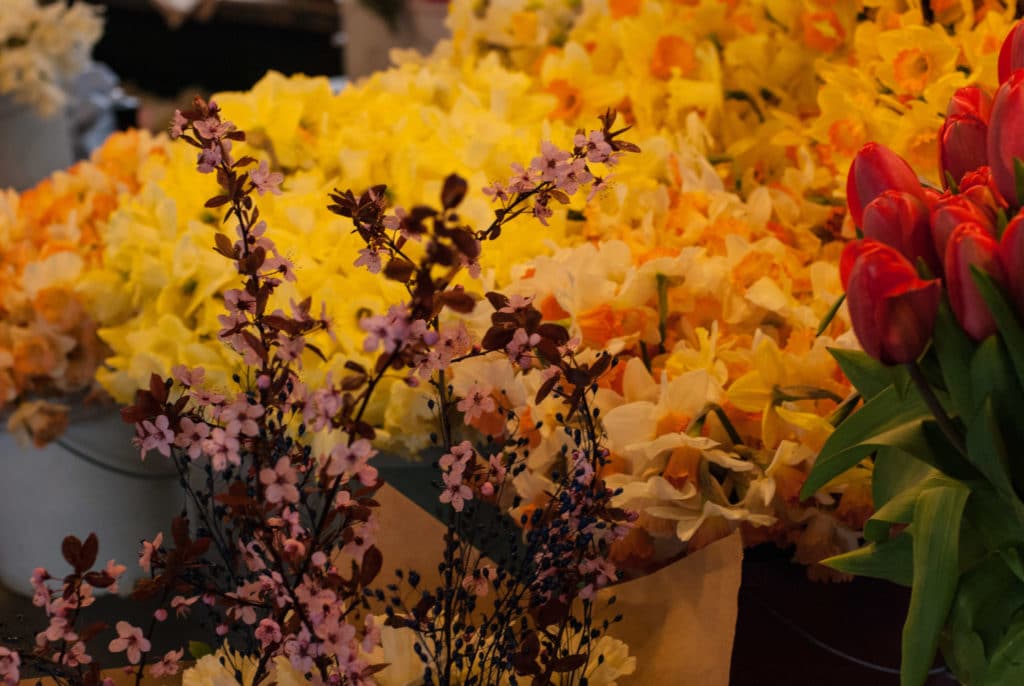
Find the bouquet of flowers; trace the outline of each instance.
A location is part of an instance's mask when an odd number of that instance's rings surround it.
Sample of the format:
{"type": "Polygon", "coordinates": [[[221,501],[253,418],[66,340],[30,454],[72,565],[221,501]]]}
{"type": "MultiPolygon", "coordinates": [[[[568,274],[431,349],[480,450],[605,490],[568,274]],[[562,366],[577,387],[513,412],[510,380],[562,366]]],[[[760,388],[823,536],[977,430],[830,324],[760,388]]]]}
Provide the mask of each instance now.
{"type": "Polygon", "coordinates": [[[848,208],[865,237],[848,245],[842,257],[842,277],[853,327],[865,352],[833,351],[865,403],[842,423],[827,442],[802,492],[806,495],[849,468],[873,456],[876,513],[864,525],[865,547],[827,562],[845,572],[886,578],[913,588],[903,636],[902,682],[924,684],[938,646],[952,670],[966,683],[992,684],[1015,683],[1023,676],[1020,651],[1024,589],[1020,555],[1024,544],[1024,475],[1017,450],[1021,439],[1017,410],[1024,395],[1024,303],[1022,296],[1024,153],[1018,133],[1024,113],[1024,25],[1015,25],[999,53],[999,86],[994,95],[971,85],[954,92],[937,138],[944,191],[922,185],[911,165],[887,148],[871,142],[856,155],[848,177],[848,208]]]}
{"type": "Polygon", "coordinates": [[[5,4],[3,15],[0,19],[0,95],[10,95],[14,100],[33,106],[42,116],[50,116],[64,104],[67,98],[65,87],[67,80],[79,73],[87,64],[93,46],[102,34],[103,23],[98,6],[79,1],[69,5],[63,0],[57,2],[40,4],[39,0],[11,0],[5,4]]]}
{"type": "MultiPolygon", "coordinates": [[[[267,678],[368,685],[387,670],[395,644],[380,646],[385,627],[412,633],[426,683],[516,683],[517,675],[571,685],[588,673],[593,684],[609,684],[633,668],[620,643],[600,637],[611,622],[596,615],[595,592],[617,577],[606,553],[632,517],[609,504],[612,493],[597,474],[606,457],[600,423],[590,404],[595,382],[612,365],[609,355],[581,361],[564,327],[544,322],[530,304],[489,292],[492,327],[482,341],[471,340],[456,315],[471,315],[478,303],[455,279],[466,269],[472,276],[482,243],[498,238],[506,224],[525,213],[543,220],[549,203],[560,202],[594,179],[588,163],[606,162],[633,146],[620,140],[611,114],[592,138],[607,142],[596,159],[584,145],[559,153],[547,142],[544,155],[558,157],[555,166],[532,165],[503,187],[503,202],[488,227],[474,232],[457,215],[468,185],[454,174],[442,186],[440,210],[418,205],[407,212],[387,212],[384,187],[333,193],[331,211],[351,220],[363,247],[357,256],[359,265],[404,287],[408,300],[360,321],[372,365],[349,360],[344,375],[314,388],[296,374],[306,361],[323,355],[310,336],[330,326],[325,316],[314,316],[311,300],[283,302],[279,288],[296,279],[294,266],[274,244],[254,196],[276,193],[283,177],[249,156],[235,157],[232,149],[246,134],[221,118],[218,106],[197,99],[193,110],[176,114],[171,133],[199,150],[197,170],[215,174],[221,191],[204,203],[236,228],[236,240],[214,231],[215,252],[230,261],[243,283],[224,292],[219,339],[244,361],[229,388],[209,383],[202,368],[177,367],[171,380],[154,376],[122,415],[136,426],[139,449],[164,455],[179,469],[188,504],[165,544],[162,532],[144,543],[138,562],[150,576],[135,586],[133,597],[159,603],[147,630],[120,620],[107,650],[125,653],[137,677],[174,675],[182,668],[183,648],[151,660],[152,632],[171,617],[201,611],[243,656],[224,650],[220,658],[256,684],[267,678]],[[560,478],[550,505],[523,520],[525,546],[489,563],[474,548],[480,536],[496,536],[494,527],[480,526],[478,503],[503,501],[505,476],[522,470],[522,439],[476,445],[453,428],[452,414],[484,401],[455,393],[445,377],[460,359],[493,356],[513,359],[523,375],[542,376],[542,394],[564,399],[575,467],[560,478]],[[372,394],[389,375],[411,386],[425,380],[437,392],[440,502],[448,507],[440,585],[426,590],[413,569],[402,575],[419,597],[408,607],[396,587],[373,588],[384,561],[375,541],[378,474],[373,464],[375,430],[367,420],[372,394]],[[569,420],[574,416],[588,428],[574,433],[569,420]]],[[[33,575],[34,601],[50,619],[30,651],[0,651],[0,679],[16,683],[23,659],[62,683],[99,684],[99,668],[86,643],[111,628],[102,623],[84,624],[96,589],[113,589],[125,568],[113,561],[97,569],[98,539],[67,537],[61,550],[74,571],[59,580],[41,568],[33,575]]],[[[519,528],[497,528],[513,542],[521,537],[519,528]]],[[[199,661],[202,674],[217,669],[199,661]]]]}

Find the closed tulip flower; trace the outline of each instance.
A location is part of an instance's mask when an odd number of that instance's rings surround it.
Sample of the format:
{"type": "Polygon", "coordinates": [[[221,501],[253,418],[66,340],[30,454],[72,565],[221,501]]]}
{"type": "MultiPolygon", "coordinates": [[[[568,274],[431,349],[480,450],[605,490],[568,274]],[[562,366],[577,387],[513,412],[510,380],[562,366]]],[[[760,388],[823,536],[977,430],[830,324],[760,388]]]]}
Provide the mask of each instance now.
{"type": "Polygon", "coordinates": [[[906,161],[887,147],[877,143],[868,143],[858,152],[851,165],[847,180],[847,203],[855,225],[859,227],[863,226],[863,211],[869,203],[885,191],[903,191],[926,202],[924,190],[917,176],[906,161]]]}
{"type": "Polygon", "coordinates": [[[941,266],[933,241],[928,208],[924,202],[912,194],[901,191],[885,191],[869,203],[864,210],[862,229],[864,238],[876,240],[896,248],[915,266],[919,257],[927,264],[933,275],[938,274],[941,266]]]}
{"type": "Polygon", "coordinates": [[[944,197],[931,211],[930,222],[931,234],[936,254],[941,257],[945,255],[947,243],[954,230],[963,223],[975,223],[985,228],[988,233],[995,237],[995,213],[972,202],[970,198],[962,194],[944,197]]]}
{"type": "Polygon", "coordinates": [[[1005,39],[1001,47],[998,58],[998,74],[1000,83],[1006,82],[1014,71],[1024,66],[1024,29],[1024,23],[1018,22],[1011,30],[1005,39]]]}
{"type": "Polygon", "coordinates": [[[947,117],[939,132],[939,166],[944,188],[948,188],[951,180],[958,185],[964,175],[988,164],[986,151],[988,128],[988,123],[973,115],[966,114],[947,117]]]}
{"type": "Polygon", "coordinates": [[[1006,227],[999,242],[998,253],[999,260],[1006,277],[1006,285],[1018,313],[1024,318],[1024,216],[1018,214],[1006,227]]]}
{"type": "Polygon", "coordinates": [[[973,116],[987,124],[991,115],[992,98],[988,92],[977,86],[964,86],[953,93],[947,108],[947,117],[964,116],[973,116]]]}
{"type": "Polygon", "coordinates": [[[993,277],[996,281],[1005,286],[1006,278],[997,253],[999,245],[994,237],[981,224],[967,223],[956,228],[950,238],[945,255],[945,266],[946,284],[951,306],[962,328],[975,340],[982,340],[995,333],[997,329],[995,321],[972,276],[972,267],[977,268],[993,277]]]}
{"type": "Polygon", "coordinates": [[[995,95],[987,140],[987,158],[996,187],[1000,195],[1014,207],[1019,207],[1022,199],[1017,197],[1014,159],[1024,158],[1024,70],[1016,70],[1000,87],[995,95]]]}
{"type": "Polygon", "coordinates": [[[845,252],[850,251],[853,261],[846,287],[848,309],[854,330],[865,352],[886,364],[899,364],[916,361],[932,337],[941,291],[939,280],[922,280],[913,265],[895,249],[875,241],[865,240],[851,243],[844,252],[844,261],[850,261],[845,252]]]}

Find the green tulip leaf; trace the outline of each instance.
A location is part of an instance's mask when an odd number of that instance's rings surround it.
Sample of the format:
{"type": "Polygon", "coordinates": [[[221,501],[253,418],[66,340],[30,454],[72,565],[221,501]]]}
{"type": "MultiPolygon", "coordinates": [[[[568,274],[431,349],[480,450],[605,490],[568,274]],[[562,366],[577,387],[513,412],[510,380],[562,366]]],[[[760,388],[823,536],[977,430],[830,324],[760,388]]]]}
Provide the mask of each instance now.
{"type": "Polygon", "coordinates": [[[874,468],[872,476],[872,489],[873,501],[876,508],[881,508],[894,498],[904,491],[915,486],[928,477],[935,473],[935,469],[928,464],[917,459],[900,450],[888,448],[881,448],[876,452],[874,468]]]}
{"type": "Polygon", "coordinates": [[[893,384],[898,374],[906,375],[902,368],[885,365],[871,357],[863,351],[837,348],[828,348],[829,352],[837,362],[845,376],[867,401],[871,400],[887,387],[893,384]]]}
{"type": "Polygon", "coordinates": [[[874,541],[883,540],[888,537],[888,531],[893,524],[907,524],[912,523],[916,500],[925,489],[943,486],[958,485],[957,482],[942,474],[933,468],[927,467],[927,476],[897,494],[890,500],[879,508],[865,524],[865,538],[874,541]],[[877,536],[884,530],[886,535],[881,540],[877,536]]]}
{"type": "Polygon", "coordinates": [[[1007,627],[1016,612],[1024,606],[1024,585],[998,555],[989,555],[960,578],[950,615],[949,624],[954,633],[968,631],[977,633],[985,645],[992,649],[1003,637],[1007,627]]]}
{"type": "Polygon", "coordinates": [[[954,411],[965,418],[973,408],[971,397],[972,390],[970,362],[976,346],[959,325],[945,298],[940,306],[936,320],[935,331],[933,338],[933,348],[940,365],[942,374],[954,411]]]}
{"type": "Polygon", "coordinates": [[[990,275],[972,266],[972,275],[990,311],[1005,342],[1008,353],[1019,384],[1024,388],[1024,327],[1018,319],[1012,306],[1000,288],[990,275]]]}
{"type": "Polygon", "coordinates": [[[1008,452],[996,417],[992,397],[986,397],[967,432],[967,446],[968,458],[999,494],[1011,503],[1017,499],[1010,481],[1008,452]]]}
{"type": "Polygon", "coordinates": [[[988,669],[988,662],[983,641],[979,634],[969,629],[951,629],[949,639],[944,643],[942,651],[948,667],[966,684],[981,684],[988,669]]]}
{"type": "Polygon", "coordinates": [[[1003,640],[992,651],[989,667],[984,683],[990,686],[1013,686],[1024,683],[1024,617],[1012,623],[1003,640]]]}
{"type": "Polygon", "coordinates": [[[821,563],[844,573],[883,579],[905,586],[910,586],[913,580],[913,545],[912,527],[908,527],[896,537],[886,541],[872,543],[844,554],[828,558],[821,563]]]}
{"type": "Polygon", "coordinates": [[[920,494],[916,502],[913,520],[913,579],[911,599],[902,639],[901,686],[919,686],[924,684],[936,653],[940,635],[953,601],[959,575],[959,539],[962,516],[970,491],[960,484],[926,489],[920,494]]]}
{"type": "Polygon", "coordinates": [[[801,498],[809,498],[819,489],[835,477],[852,467],[879,448],[890,446],[903,450],[912,456],[918,453],[929,451],[929,446],[921,431],[921,423],[930,413],[920,398],[914,395],[903,401],[899,400],[895,388],[890,385],[876,395],[861,408],[842,423],[831,435],[825,444],[801,491],[801,498]]]}
{"type": "Polygon", "coordinates": [[[975,530],[978,538],[987,550],[994,551],[1008,550],[1024,545],[1024,506],[1019,501],[1009,504],[985,482],[971,485],[972,495],[967,507],[965,518],[975,530]]]}

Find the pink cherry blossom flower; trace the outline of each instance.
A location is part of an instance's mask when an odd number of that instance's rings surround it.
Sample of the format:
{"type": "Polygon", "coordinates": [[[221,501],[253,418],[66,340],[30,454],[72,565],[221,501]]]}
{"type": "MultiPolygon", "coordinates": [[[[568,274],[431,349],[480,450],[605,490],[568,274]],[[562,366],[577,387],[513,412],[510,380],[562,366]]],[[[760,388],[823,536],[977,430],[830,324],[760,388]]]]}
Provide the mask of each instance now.
{"type": "Polygon", "coordinates": [[[315,633],[321,640],[322,649],[324,654],[337,657],[342,660],[351,653],[356,632],[355,627],[336,616],[330,616],[315,628],[315,633]]]}
{"type": "Polygon", "coordinates": [[[472,575],[466,576],[462,582],[463,588],[477,596],[482,597],[488,594],[490,587],[490,580],[496,576],[496,568],[491,565],[484,565],[474,571],[472,575]]]}
{"type": "Polygon", "coordinates": [[[203,452],[209,456],[213,468],[217,471],[223,471],[227,469],[228,464],[240,465],[241,459],[239,454],[240,444],[237,437],[231,435],[218,426],[212,430],[209,438],[202,442],[203,452]]]}
{"type": "Polygon", "coordinates": [[[258,167],[249,173],[252,182],[260,196],[267,192],[277,195],[281,195],[282,191],[279,187],[284,179],[283,174],[279,172],[271,172],[268,163],[264,160],[259,163],[258,167]]]}
{"type": "Polygon", "coordinates": [[[136,437],[133,441],[140,449],[143,461],[150,450],[156,450],[166,457],[170,457],[170,451],[175,439],[174,431],[170,429],[168,416],[160,415],[154,421],[144,420],[136,425],[136,437]]]}
{"type": "Polygon", "coordinates": [[[171,599],[171,608],[175,610],[177,617],[182,618],[189,614],[191,606],[196,603],[199,599],[198,595],[187,598],[181,595],[178,595],[171,599]]]}
{"type": "Polygon", "coordinates": [[[139,557],[139,566],[148,574],[151,569],[152,558],[155,552],[162,546],[163,536],[162,532],[157,534],[152,542],[146,541],[142,542],[143,549],[139,557]]]}
{"type": "Polygon", "coordinates": [[[19,670],[20,664],[20,656],[17,652],[5,647],[0,646],[0,681],[7,686],[16,686],[20,678],[19,670]]]}
{"type": "Polygon", "coordinates": [[[506,347],[506,353],[511,361],[525,371],[531,367],[533,362],[532,349],[540,342],[541,338],[538,333],[528,334],[524,328],[519,328],[514,332],[513,337],[506,347]]]}
{"type": "Polygon", "coordinates": [[[301,336],[292,337],[278,333],[277,339],[278,345],[276,353],[276,357],[285,362],[296,362],[301,369],[301,359],[302,353],[305,347],[305,338],[301,336]]]}
{"type": "Polygon", "coordinates": [[[191,419],[187,417],[183,417],[180,421],[180,431],[175,438],[175,445],[185,451],[191,460],[196,460],[202,455],[203,443],[210,435],[210,426],[204,422],[195,422],[191,419]]]}
{"type": "Polygon", "coordinates": [[[372,274],[379,274],[383,265],[380,251],[368,247],[358,250],[359,257],[354,261],[353,266],[360,267],[364,267],[372,274]]]}
{"type": "Polygon", "coordinates": [[[180,669],[180,663],[184,654],[183,648],[176,651],[169,651],[157,662],[152,665],[150,669],[150,673],[152,677],[157,678],[176,675],[180,669]]]}
{"type": "Polygon", "coordinates": [[[255,637],[260,643],[262,648],[266,650],[269,645],[280,643],[282,639],[282,633],[279,625],[273,619],[265,618],[260,621],[258,626],[255,631],[255,637]]]}
{"type": "Polygon", "coordinates": [[[116,627],[118,638],[112,640],[108,646],[108,650],[113,653],[125,651],[130,664],[138,664],[143,653],[148,652],[151,646],[150,641],[146,639],[141,628],[133,626],[124,620],[117,622],[116,627]]]}
{"type": "Polygon", "coordinates": [[[571,157],[570,153],[559,148],[549,141],[543,141],[541,145],[541,154],[532,160],[530,168],[539,177],[542,182],[558,183],[561,179],[571,157]]]}
{"type": "Polygon", "coordinates": [[[190,369],[180,363],[172,368],[172,377],[180,384],[186,386],[201,386],[205,380],[205,369],[200,366],[190,369]]]}
{"type": "Polygon", "coordinates": [[[64,652],[62,663],[70,667],[76,667],[90,663],[94,660],[86,651],[86,646],[84,642],[78,640],[73,643],[64,652]]]}
{"type": "Polygon", "coordinates": [[[158,608],[153,614],[155,621],[162,622],[166,620],[168,616],[167,610],[163,608],[158,608]]]}
{"type": "Polygon", "coordinates": [[[456,406],[458,410],[464,413],[464,421],[467,425],[484,415],[495,411],[497,407],[495,400],[492,394],[493,389],[474,381],[467,391],[465,397],[458,402],[456,406]]]}
{"type": "Polygon", "coordinates": [[[461,478],[461,474],[456,474],[451,471],[442,475],[442,477],[445,487],[442,491],[439,498],[441,503],[450,503],[456,512],[461,512],[464,508],[465,501],[472,499],[473,493],[470,487],[462,483],[461,478]]]}
{"type": "Polygon", "coordinates": [[[223,154],[220,146],[215,144],[211,147],[203,149],[199,154],[197,160],[197,170],[201,173],[211,173],[223,160],[223,154]]]}
{"type": "Polygon", "coordinates": [[[297,481],[297,475],[288,457],[281,457],[273,469],[265,468],[260,472],[260,481],[264,486],[264,496],[269,503],[276,504],[281,502],[296,503],[299,499],[299,492],[295,485],[297,481]]]}
{"type": "Polygon", "coordinates": [[[172,140],[179,138],[183,133],[188,121],[183,115],[180,110],[176,109],[173,116],[169,131],[169,135],[172,140]]]}

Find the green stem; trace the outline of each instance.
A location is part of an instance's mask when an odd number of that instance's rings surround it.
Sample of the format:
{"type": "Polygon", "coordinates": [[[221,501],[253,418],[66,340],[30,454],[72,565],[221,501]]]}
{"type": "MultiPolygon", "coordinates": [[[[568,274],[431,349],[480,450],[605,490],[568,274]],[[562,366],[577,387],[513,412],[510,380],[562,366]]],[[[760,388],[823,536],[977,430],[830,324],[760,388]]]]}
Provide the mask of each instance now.
{"type": "Polygon", "coordinates": [[[967,451],[964,438],[954,424],[940,402],[916,361],[912,361],[905,364],[907,370],[918,391],[936,420],[940,428],[950,443],[962,456],[967,457],[967,451]]]}

